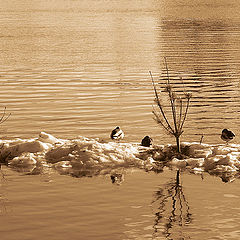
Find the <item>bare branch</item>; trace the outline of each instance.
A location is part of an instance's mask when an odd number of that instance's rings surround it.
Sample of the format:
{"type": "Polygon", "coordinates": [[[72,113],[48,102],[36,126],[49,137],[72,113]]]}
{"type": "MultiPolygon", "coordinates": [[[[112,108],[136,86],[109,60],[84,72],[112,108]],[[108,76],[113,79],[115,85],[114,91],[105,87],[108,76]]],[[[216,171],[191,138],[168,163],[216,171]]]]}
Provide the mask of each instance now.
{"type": "Polygon", "coordinates": [[[186,119],[186,118],[188,111],[190,103],[190,98],[188,98],[186,107],[183,119],[180,129],[181,132],[183,127],[183,126],[186,119]]]}
{"type": "Polygon", "coordinates": [[[183,104],[183,102],[181,98],[180,97],[179,103],[180,101],[179,114],[178,125],[178,129],[180,129],[182,116],[183,104]]]}
{"type": "Polygon", "coordinates": [[[0,120],[0,124],[1,123],[5,115],[6,109],[6,107],[5,107],[1,118],[0,120]]]}
{"type": "Polygon", "coordinates": [[[153,113],[155,117],[154,120],[159,124],[168,132],[171,134],[174,134],[174,131],[171,127],[171,125],[169,129],[169,127],[164,125],[163,121],[160,119],[159,114],[156,113],[155,110],[151,112],[153,113]]]}
{"type": "Polygon", "coordinates": [[[165,121],[169,129],[173,130],[170,124],[169,123],[167,118],[166,117],[161,104],[156,88],[153,78],[151,71],[149,71],[151,78],[155,94],[157,103],[158,106],[165,121]]]}
{"type": "Polygon", "coordinates": [[[168,67],[166,59],[166,57],[164,57],[166,69],[168,82],[167,90],[168,90],[170,102],[171,104],[172,114],[175,130],[176,134],[178,132],[177,121],[176,109],[175,104],[175,99],[176,99],[174,91],[173,91],[171,86],[170,84],[170,80],[168,67]]]}
{"type": "Polygon", "coordinates": [[[166,57],[164,57],[166,69],[167,73],[168,85],[170,85],[170,80],[168,68],[167,61],[166,62],[166,57]]]}
{"type": "Polygon", "coordinates": [[[5,116],[6,114],[6,107],[4,107],[4,110],[1,118],[0,119],[0,124],[4,123],[9,117],[10,117],[11,113],[8,114],[8,116],[5,117],[5,116]],[[4,116],[5,118],[4,120],[4,116]]]}

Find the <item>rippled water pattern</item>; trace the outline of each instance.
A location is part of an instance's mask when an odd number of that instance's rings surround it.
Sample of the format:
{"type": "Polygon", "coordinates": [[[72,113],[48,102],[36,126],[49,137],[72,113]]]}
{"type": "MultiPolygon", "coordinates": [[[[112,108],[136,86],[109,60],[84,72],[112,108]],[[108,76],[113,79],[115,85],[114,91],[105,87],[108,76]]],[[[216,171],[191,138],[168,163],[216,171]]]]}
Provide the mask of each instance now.
{"type": "MultiPolygon", "coordinates": [[[[0,107],[7,106],[7,112],[12,114],[8,121],[1,125],[1,136],[6,138],[19,137],[23,138],[36,137],[41,130],[62,138],[74,138],[80,135],[108,140],[110,132],[117,125],[121,126],[125,133],[125,141],[139,142],[144,135],[150,135],[156,143],[172,143],[173,139],[164,132],[152,119],[152,106],[154,98],[149,71],[151,71],[160,89],[166,81],[166,69],[163,57],[167,58],[170,77],[177,92],[184,90],[193,94],[189,113],[182,139],[188,141],[199,141],[204,134],[203,143],[221,143],[220,135],[222,128],[230,128],[236,135],[235,142],[239,144],[239,130],[240,98],[239,92],[240,46],[240,31],[239,2],[232,0],[152,0],[120,1],[90,0],[16,1],[1,1],[0,5],[0,76],[1,88],[0,107]]],[[[98,178],[79,180],[50,174],[42,176],[22,176],[5,168],[7,176],[11,181],[1,182],[2,192],[0,196],[4,226],[0,233],[4,234],[5,240],[16,239],[19,232],[23,239],[66,239],[68,232],[72,232],[71,239],[79,239],[79,234],[85,239],[197,239],[228,239],[237,240],[239,235],[239,181],[230,185],[222,185],[215,178],[210,178],[201,185],[200,177],[185,177],[187,203],[183,200],[184,212],[174,216],[173,199],[168,197],[170,174],[161,178],[157,175],[130,175],[125,187],[119,187],[100,183],[98,178]],[[175,223],[184,220],[184,226],[175,223]],[[67,227],[65,233],[61,226],[67,227]],[[204,199],[207,190],[209,195],[204,199]]]]}
{"type": "Polygon", "coordinates": [[[199,176],[183,175],[182,179],[183,185],[181,189],[176,189],[174,172],[165,171],[161,174],[147,173],[137,171],[129,172],[122,186],[112,185],[109,175],[96,178],[83,178],[79,179],[56,175],[53,173],[40,176],[21,176],[4,168],[6,181],[1,183],[0,208],[1,238],[7,240],[24,239],[54,239],[63,240],[67,238],[76,239],[97,239],[101,240],[110,239],[122,240],[129,239],[172,239],[176,240],[183,239],[226,239],[237,240],[239,235],[239,222],[240,218],[239,207],[239,182],[235,182],[230,185],[222,183],[219,179],[204,175],[204,180],[199,176]]]}
{"type": "MultiPolygon", "coordinates": [[[[149,74],[151,70],[156,80],[165,72],[163,57],[167,58],[171,81],[177,83],[176,87],[182,87],[179,77],[183,78],[185,90],[194,93],[183,139],[189,141],[199,141],[201,134],[205,135],[204,141],[210,143],[220,142],[219,135],[222,128],[230,128],[238,134],[239,104],[239,32],[239,20],[232,12],[238,5],[227,4],[227,10],[232,14],[219,15],[226,7],[224,2],[211,6],[195,1],[186,5],[156,1],[138,1],[129,5],[115,1],[103,6],[100,1],[90,1],[89,7],[86,1],[54,2],[45,2],[12,1],[2,5],[0,9],[2,14],[0,23],[1,31],[0,41],[1,51],[1,61],[0,78],[2,83],[0,104],[13,114],[8,122],[1,126],[3,135],[9,137],[15,136],[29,137],[43,130],[62,137],[74,137],[81,135],[108,139],[110,130],[118,124],[126,131],[126,141],[139,141],[145,135],[150,135],[158,142],[169,143],[170,139],[153,121],[151,112],[154,97],[149,74]],[[189,15],[189,9],[196,13],[195,17],[189,15]],[[181,13],[175,16],[177,9],[181,13]],[[194,2],[199,8],[198,12],[194,2]]],[[[161,85],[166,81],[161,80],[161,85]]]]}

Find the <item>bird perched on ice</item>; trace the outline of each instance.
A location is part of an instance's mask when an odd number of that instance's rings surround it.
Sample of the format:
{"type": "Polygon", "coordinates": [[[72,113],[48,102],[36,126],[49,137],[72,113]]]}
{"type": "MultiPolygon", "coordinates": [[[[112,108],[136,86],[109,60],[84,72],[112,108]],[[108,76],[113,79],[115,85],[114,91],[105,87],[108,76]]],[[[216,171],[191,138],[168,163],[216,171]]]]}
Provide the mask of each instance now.
{"type": "Polygon", "coordinates": [[[121,130],[119,126],[117,126],[111,133],[110,137],[112,138],[110,139],[117,140],[123,139],[124,135],[124,132],[121,130]]]}
{"type": "Polygon", "coordinates": [[[152,140],[149,136],[145,136],[142,140],[141,142],[141,146],[148,147],[150,147],[152,144],[152,140]]]}
{"type": "Polygon", "coordinates": [[[222,140],[227,142],[227,143],[235,137],[235,134],[233,132],[226,129],[223,129],[222,131],[221,138],[222,140]]]}

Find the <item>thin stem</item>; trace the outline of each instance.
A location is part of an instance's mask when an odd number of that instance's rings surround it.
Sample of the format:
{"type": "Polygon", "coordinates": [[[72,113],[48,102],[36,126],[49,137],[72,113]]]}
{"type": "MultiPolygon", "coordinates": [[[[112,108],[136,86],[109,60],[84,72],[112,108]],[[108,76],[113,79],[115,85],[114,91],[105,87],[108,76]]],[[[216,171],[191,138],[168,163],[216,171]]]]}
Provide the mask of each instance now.
{"type": "Polygon", "coordinates": [[[6,109],[6,107],[5,107],[1,118],[0,121],[0,123],[3,119],[5,115],[6,109]]]}
{"type": "Polygon", "coordinates": [[[158,122],[157,123],[161,124],[163,128],[167,131],[172,134],[174,134],[174,132],[172,128],[169,128],[165,126],[155,111],[152,111],[156,119],[154,119],[158,122]]]}
{"type": "Polygon", "coordinates": [[[169,129],[171,129],[172,132],[173,130],[166,117],[161,105],[160,100],[158,96],[158,95],[155,84],[153,78],[151,71],[149,71],[151,78],[155,94],[157,102],[158,105],[162,115],[169,129]]]}
{"type": "Polygon", "coordinates": [[[177,117],[176,112],[175,99],[173,99],[172,112],[174,124],[176,135],[178,131],[177,122],[177,117]]]}
{"type": "Polygon", "coordinates": [[[170,84],[170,80],[168,67],[166,59],[166,57],[164,57],[166,69],[168,82],[168,88],[167,88],[170,100],[172,112],[173,119],[175,130],[175,134],[178,134],[177,119],[176,113],[175,100],[174,92],[173,92],[171,87],[170,84]]]}
{"type": "Polygon", "coordinates": [[[178,125],[178,129],[180,129],[182,116],[182,112],[183,108],[182,109],[183,105],[183,102],[181,98],[180,101],[180,105],[179,114],[178,125]]]}
{"type": "Polygon", "coordinates": [[[4,123],[10,116],[11,114],[10,112],[9,115],[4,119],[6,112],[6,108],[5,106],[1,119],[0,120],[0,124],[4,123]]]}
{"type": "Polygon", "coordinates": [[[155,118],[155,119],[157,122],[157,123],[161,124],[163,128],[167,131],[172,134],[174,134],[174,132],[172,128],[171,127],[169,128],[170,125],[166,126],[165,126],[163,122],[164,122],[164,121],[160,119],[159,115],[161,114],[156,112],[158,111],[156,110],[155,109],[153,105],[152,106],[153,109],[152,113],[154,114],[155,118]]]}
{"type": "Polygon", "coordinates": [[[182,123],[180,128],[180,132],[182,132],[182,130],[184,123],[185,122],[189,107],[190,102],[190,98],[188,98],[187,104],[184,115],[182,123]]]}
{"type": "Polygon", "coordinates": [[[168,67],[166,59],[166,57],[164,57],[165,63],[167,74],[168,83],[170,86],[170,79],[169,74],[168,67]]]}
{"type": "Polygon", "coordinates": [[[8,121],[8,119],[11,115],[11,113],[9,113],[9,114],[4,120],[0,122],[0,124],[4,123],[7,119],[8,121]]]}

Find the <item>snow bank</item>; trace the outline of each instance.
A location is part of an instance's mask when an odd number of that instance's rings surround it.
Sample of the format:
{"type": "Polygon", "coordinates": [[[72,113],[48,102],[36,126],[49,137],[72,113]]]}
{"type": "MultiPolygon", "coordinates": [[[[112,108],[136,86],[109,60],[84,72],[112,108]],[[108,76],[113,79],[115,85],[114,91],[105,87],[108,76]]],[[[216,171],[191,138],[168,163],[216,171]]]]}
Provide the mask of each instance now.
{"type": "Polygon", "coordinates": [[[148,171],[161,171],[164,167],[185,169],[193,173],[198,173],[207,172],[211,174],[219,175],[225,182],[232,177],[239,177],[240,163],[240,145],[236,144],[224,145],[213,145],[194,143],[182,143],[182,155],[176,154],[176,147],[171,145],[147,147],[140,146],[140,144],[111,142],[106,143],[102,143],[95,139],[91,139],[84,137],[72,140],[67,140],[59,139],[42,131],[37,138],[25,140],[20,139],[0,141],[0,159],[1,163],[7,164],[12,167],[25,167],[34,165],[37,166],[46,165],[55,169],[61,174],[70,174],[76,176],[89,176],[114,172],[115,169],[123,168],[122,169],[134,167],[144,169],[148,171]]]}

